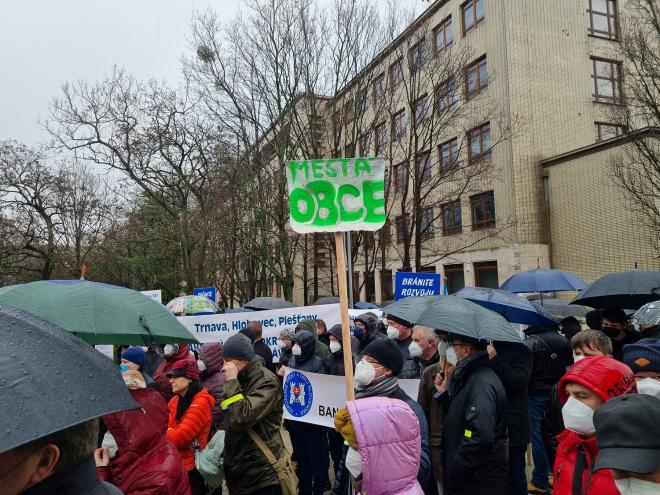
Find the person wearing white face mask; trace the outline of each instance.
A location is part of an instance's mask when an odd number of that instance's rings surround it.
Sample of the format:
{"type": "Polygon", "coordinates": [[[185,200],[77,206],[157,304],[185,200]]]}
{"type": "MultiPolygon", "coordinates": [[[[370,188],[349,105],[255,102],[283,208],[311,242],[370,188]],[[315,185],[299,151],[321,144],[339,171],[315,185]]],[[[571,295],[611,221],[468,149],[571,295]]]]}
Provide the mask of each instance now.
{"type": "Polygon", "coordinates": [[[624,346],[623,351],[623,362],[631,368],[635,375],[638,393],[650,395],[660,398],[660,339],[642,339],[635,343],[624,346]]]}
{"type": "Polygon", "coordinates": [[[621,495],[648,495],[660,493],[660,436],[650,432],[656,432],[660,423],[660,399],[647,395],[640,394],[616,397],[597,409],[593,416],[599,453],[594,470],[611,470],[618,490],[621,495]]]}
{"type": "Polygon", "coordinates": [[[427,367],[439,362],[438,342],[433,329],[425,326],[417,325],[413,329],[412,338],[412,342],[409,346],[409,351],[415,362],[420,368],[420,374],[427,367]]]}
{"type": "MultiPolygon", "coordinates": [[[[421,445],[421,457],[417,479],[426,493],[433,493],[434,482],[432,474],[429,446],[429,429],[426,417],[421,407],[400,388],[397,378],[403,367],[403,358],[396,343],[392,340],[387,338],[374,341],[366,347],[361,361],[357,363],[355,370],[354,377],[356,388],[356,398],[360,399],[368,397],[385,397],[402,400],[407,403],[416,415],[420,425],[421,445]]],[[[335,481],[334,493],[345,493],[346,479],[343,470],[335,481]]]]}
{"type": "MultiPolygon", "coordinates": [[[[591,356],[583,359],[573,365],[560,380],[558,387],[560,401],[563,405],[562,412],[565,430],[558,438],[559,442],[554,468],[554,495],[570,495],[577,493],[584,495],[618,495],[618,491],[610,472],[606,470],[594,471],[594,467],[598,454],[593,416],[595,411],[613,397],[636,392],[633,373],[628,366],[608,356],[591,356]]],[[[627,419],[619,417],[620,422],[627,419]]]]}
{"type": "Polygon", "coordinates": [[[410,347],[413,342],[412,334],[413,332],[413,324],[401,318],[391,315],[387,315],[387,336],[396,343],[404,360],[403,368],[400,374],[399,378],[415,379],[421,377],[421,370],[419,366],[413,358],[410,351],[410,347]]]}

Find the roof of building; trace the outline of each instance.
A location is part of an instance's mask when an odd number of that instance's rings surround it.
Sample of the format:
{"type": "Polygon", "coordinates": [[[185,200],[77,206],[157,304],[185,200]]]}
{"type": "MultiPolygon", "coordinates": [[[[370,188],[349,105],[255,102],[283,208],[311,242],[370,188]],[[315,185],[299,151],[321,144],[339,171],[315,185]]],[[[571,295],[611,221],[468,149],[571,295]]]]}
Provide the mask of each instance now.
{"type": "Polygon", "coordinates": [[[641,138],[655,137],[660,139],[660,127],[653,127],[649,126],[629,133],[606,140],[598,142],[582,147],[557,155],[541,160],[540,163],[544,168],[585,156],[628,143],[641,138]]]}

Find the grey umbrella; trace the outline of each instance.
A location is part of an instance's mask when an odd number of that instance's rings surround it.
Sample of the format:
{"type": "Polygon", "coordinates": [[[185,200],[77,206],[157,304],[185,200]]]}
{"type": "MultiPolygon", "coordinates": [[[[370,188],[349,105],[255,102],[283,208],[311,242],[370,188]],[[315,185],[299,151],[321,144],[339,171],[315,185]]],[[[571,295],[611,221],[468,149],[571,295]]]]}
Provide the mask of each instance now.
{"type": "Polygon", "coordinates": [[[388,315],[392,315],[410,322],[457,334],[482,340],[521,342],[521,337],[515,328],[500,315],[468,300],[455,296],[426,296],[422,297],[408,297],[395,302],[383,308],[383,312],[388,315]]]}
{"type": "MultiPolygon", "coordinates": [[[[542,304],[542,308],[556,317],[566,317],[571,316],[579,318],[584,318],[587,312],[591,311],[591,308],[584,306],[569,303],[568,301],[560,299],[543,297],[542,304]]],[[[529,300],[539,304],[541,304],[539,295],[528,296],[529,300]]]]}
{"type": "Polygon", "coordinates": [[[339,297],[335,296],[325,296],[318,299],[311,304],[314,305],[336,304],[340,303],[339,297]]]}
{"type": "Polygon", "coordinates": [[[0,453],[64,429],[108,413],[137,408],[121,376],[118,366],[110,359],[71,333],[29,313],[8,306],[0,305],[0,408],[0,453]]]}
{"type": "Polygon", "coordinates": [[[633,271],[609,273],[599,278],[584,289],[572,300],[571,304],[584,305],[599,309],[609,307],[635,310],[647,303],[660,299],[660,271],[632,270],[633,271]]]}
{"type": "Polygon", "coordinates": [[[293,303],[280,298],[270,297],[257,297],[247,302],[244,306],[246,308],[256,310],[268,310],[288,308],[297,307],[293,303]]]}

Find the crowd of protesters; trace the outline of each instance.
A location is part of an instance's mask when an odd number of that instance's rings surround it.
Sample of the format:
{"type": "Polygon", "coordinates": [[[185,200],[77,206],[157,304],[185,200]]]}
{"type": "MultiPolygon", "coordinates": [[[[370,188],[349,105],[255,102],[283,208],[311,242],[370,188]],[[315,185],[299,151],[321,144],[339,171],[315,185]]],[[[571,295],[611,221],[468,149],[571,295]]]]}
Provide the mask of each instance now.
{"type": "Polygon", "coordinates": [[[581,330],[579,322],[566,319],[554,328],[529,326],[521,343],[485,341],[418,325],[390,315],[382,321],[372,312],[357,316],[350,336],[356,398],[335,414],[335,429],[297,421],[283,421],[283,368],[339,376],[345,375],[344,342],[340,324],[328,328],[322,320],[301,320],[294,329],[283,330],[278,337],[279,365],[263,340],[261,324],[253,322],[223,343],[206,343],[193,354],[187,344],[166,344],[163,349],[128,347],[120,354],[120,372],[139,409],[112,413],[0,454],[0,494],[151,494],[192,495],[228,492],[232,494],[289,495],[294,468],[300,494],[346,493],[454,495],[499,494],[616,495],[660,493],[660,303],[648,303],[630,318],[618,308],[591,312],[586,319],[590,328],[581,330]],[[225,485],[210,487],[196,460],[219,431],[225,445],[217,460],[222,467],[225,485]],[[399,379],[420,379],[416,401],[402,390],[399,379]],[[526,473],[526,449],[530,442],[534,465],[530,481],[526,473]],[[290,460],[282,434],[284,425],[293,449],[290,460]]]}

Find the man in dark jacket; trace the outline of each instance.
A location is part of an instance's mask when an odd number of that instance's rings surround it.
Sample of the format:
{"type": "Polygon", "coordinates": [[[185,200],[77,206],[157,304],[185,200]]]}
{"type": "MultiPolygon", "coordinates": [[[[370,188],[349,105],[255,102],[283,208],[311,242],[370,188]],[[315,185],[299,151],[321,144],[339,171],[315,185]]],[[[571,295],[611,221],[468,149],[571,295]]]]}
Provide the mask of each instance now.
{"type": "Polygon", "coordinates": [[[354,327],[353,331],[354,335],[358,340],[359,344],[355,352],[358,358],[361,359],[365,348],[374,341],[386,338],[385,334],[378,331],[379,319],[373,312],[366,312],[357,316],[354,321],[354,327]]]}
{"type": "Polygon", "coordinates": [[[275,371],[275,367],[273,363],[273,359],[272,352],[269,346],[267,345],[262,337],[263,335],[262,324],[257,321],[252,321],[248,323],[248,328],[252,329],[255,334],[255,338],[253,342],[253,346],[256,354],[264,359],[265,367],[270,371],[274,373],[275,371]]]}
{"type": "MultiPolygon", "coordinates": [[[[429,429],[426,417],[421,407],[399,387],[397,378],[403,367],[403,359],[396,343],[392,340],[387,338],[374,341],[365,349],[362,360],[356,365],[355,382],[358,386],[356,390],[356,399],[368,397],[387,397],[401,400],[407,403],[416,415],[420,424],[421,446],[420,465],[418,475],[418,481],[427,494],[435,493],[435,484],[433,480],[429,446],[429,429]]],[[[338,483],[345,481],[344,471],[338,483]]],[[[334,493],[342,493],[335,484],[334,493]]]]}
{"type": "Polygon", "coordinates": [[[525,343],[532,353],[533,364],[531,376],[528,387],[530,412],[532,431],[532,454],[534,462],[534,469],[531,481],[528,486],[529,493],[536,494],[546,494],[548,489],[548,476],[551,469],[545,448],[542,427],[543,419],[550,406],[551,390],[565,372],[566,368],[574,362],[570,344],[555,328],[541,327],[529,327],[524,331],[527,336],[525,343]]]}
{"type": "Polygon", "coordinates": [[[396,343],[401,353],[404,360],[403,368],[399,377],[403,379],[405,378],[412,379],[417,379],[421,377],[421,371],[420,367],[415,361],[410,352],[410,346],[412,342],[412,323],[394,316],[387,315],[387,336],[396,343]]]}
{"type": "Polygon", "coordinates": [[[280,383],[276,376],[262,366],[260,359],[256,357],[250,340],[242,334],[236,334],[228,339],[223,346],[225,382],[221,405],[224,411],[227,424],[224,453],[224,466],[226,482],[230,493],[240,495],[267,493],[279,493],[279,481],[274,469],[266,457],[250,436],[249,431],[253,430],[272,452],[276,459],[280,459],[286,454],[280,431],[283,407],[283,395],[280,383]]]}
{"type": "Polygon", "coordinates": [[[444,465],[444,495],[471,495],[476,494],[509,495],[511,487],[506,448],[507,440],[507,402],[506,393],[500,379],[490,366],[485,342],[451,333],[449,339],[458,360],[456,368],[452,375],[438,383],[436,398],[443,406],[445,413],[445,423],[443,439],[444,465]]]}
{"type": "Polygon", "coordinates": [[[0,494],[8,495],[123,495],[115,486],[99,480],[93,455],[99,433],[99,423],[96,418],[60,431],[4,452],[0,453],[0,494]]]}
{"type": "Polygon", "coordinates": [[[633,330],[630,326],[629,318],[622,309],[614,308],[608,308],[603,311],[602,331],[612,340],[613,350],[613,357],[619,361],[623,360],[623,346],[636,342],[640,337],[638,333],[633,330]]]}
{"type": "MultiPolygon", "coordinates": [[[[329,451],[327,433],[327,428],[317,425],[296,421],[287,421],[286,426],[290,434],[293,450],[293,455],[297,464],[296,472],[298,476],[300,493],[316,495],[323,495],[328,477],[329,461],[329,451]]],[[[314,335],[306,330],[301,330],[294,336],[293,356],[289,362],[289,367],[301,371],[326,374],[327,369],[322,361],[315,353],[316,340],[314,335]]]]}
{"type": "Polygon", "coordinates": [[[330,341],[327,326],[323,319],[316,319],[315,321],[316,325],[317,333],[318,340],[327,346],[329,346],[330,341]]]}
{"type": "Polygon", "coordinates": [[[316,321],[311,319],[306,319],[298,322],[297,326],[295,328],[295,334],[303,330],[306,330],[312,334],[315,340],[315,353],[321,360],[326,368],[329,368],[331,360],[331,354],[328,346],[318,340],[318,335],[316,329],[316,321]]]}
{"type": "Polygon", "coordinates": [[[222,349],[222,345],[218,343],[206,343],[199,350],[198,366],[200,370],[200,378],[202,386],[214,397],[216,403],[212,411],[214,426],[218,429],[226,430],[226,426],[224,423],[224,413],[220,407],[225,381],[225,375],[221,371],[224,365],[224,361],[222,349]]]}
{"type": "Polygon", "coordinates": [[[509,457],[509,462],[513,483],[512,494],[526,495],[528,491],[525,455],[527,446],[531,440],[531,428],[528,398],[528,385],[532,370],[532,356],[530,350],[522,343],[501,342],[497,341],[487,347],[491,367],[501,381],[507,395],[507,418],[509,457]]]}

